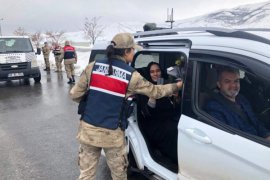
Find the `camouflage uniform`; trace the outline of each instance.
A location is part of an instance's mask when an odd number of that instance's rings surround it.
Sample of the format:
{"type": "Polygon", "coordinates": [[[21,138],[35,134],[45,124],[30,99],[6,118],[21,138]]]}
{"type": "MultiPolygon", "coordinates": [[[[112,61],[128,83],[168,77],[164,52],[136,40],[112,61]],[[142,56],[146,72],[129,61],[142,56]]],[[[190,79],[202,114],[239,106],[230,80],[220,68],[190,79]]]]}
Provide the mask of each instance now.
{"type": "Polygon", "coordinates": [[[62,59],[60,59],[60,57],[63,52],[61,46],[60,46],[56,44],[53,50],[53,53],[55,58],[56,70],[54,71],[59,72],[63,71],[62,70],[62,59]]]}
{"type": "MultiPolygon", "coordinates": [[[[112,177],[114,180],[118,179],[123,180],[127,179],[126,171],[127,169],[128,163],[126,155],[124,132],[119,128],[112,130],[104,128],[94,126],[90,124],[86,123],[82,120],[79,127],[77,138],[80,143],[79,159],[80,173],[79,179],[95,179],[96,171],[100,154],[102,148],[106,155],[107,161],[110,168],[112,177]]],[[[177,91],[178,89],[176,84],[158,85],[154,85],[146,80],[136,71],[132,75],[128,88],[127,92],[126,97],[136,94],[142,94],[156,99],[160,98],[164,96],[169,96],[173,94],[173,92],[177,91]]],[[[86,68],[81,75],[78,83],[71,89],[70,94],[74,101],[79,102],[81,98],[87,90],[90,81],[92,69],[95,62],[91,62],[86,68]]],[[[125,61],[124,59],[121,60],[125,61]]]]}
{"type": "Polygon", "coordinates": [[[71,59],[69,60],[64,60],[65,69],[67,74],[67,77],[68,79],[72,79],[74,77],[75,73],[74,69],[75,71],[74,63],[75,65],[76,61],[75,59],[71,59]]]}
{"type": "Polygon", "coordinates": [[[44,45],[45,44],[42,48],[42,52],[43,54],[46,67],[47,68],[43,70],[50,70],[50,65],[49,58],[51,49],[49,47],[45,41],[44,45]]]}
{"type": "Polygon", "coordinates": [[[75,70],[74,64],[78,63],[77,62],[77,54],[75,48],[72,46],[71,46],[69,41],[67,41],[66,40],[65,45],[63,49],[64,50],[60,57],[58,58],[62,61],[64,58],[64,62],[66,73],[67,73],[67,77],[69,80],[68,84],[72,83],[75,83],[75,74],[74,70],[75,70]],[[68,46],[74,49],[71,51],[74,53],[74,57],[66,58],[65,55],[65,48],[68,46]]]}

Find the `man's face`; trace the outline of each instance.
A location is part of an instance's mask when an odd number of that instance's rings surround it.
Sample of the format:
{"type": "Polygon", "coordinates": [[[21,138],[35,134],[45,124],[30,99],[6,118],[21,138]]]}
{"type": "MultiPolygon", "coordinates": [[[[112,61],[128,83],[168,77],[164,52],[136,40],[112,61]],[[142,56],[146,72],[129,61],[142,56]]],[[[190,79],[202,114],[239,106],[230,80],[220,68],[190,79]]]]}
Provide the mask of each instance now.
{"type": "Polygon", "coordinates": [[[235,100],[235,98],[238,94],[240,90],[240,77],[238,73],[228,72],[222,72],[221,76],[217,83],[217,85],[220,89],[220,93],[226,98],[234,102],[235,100]]]}

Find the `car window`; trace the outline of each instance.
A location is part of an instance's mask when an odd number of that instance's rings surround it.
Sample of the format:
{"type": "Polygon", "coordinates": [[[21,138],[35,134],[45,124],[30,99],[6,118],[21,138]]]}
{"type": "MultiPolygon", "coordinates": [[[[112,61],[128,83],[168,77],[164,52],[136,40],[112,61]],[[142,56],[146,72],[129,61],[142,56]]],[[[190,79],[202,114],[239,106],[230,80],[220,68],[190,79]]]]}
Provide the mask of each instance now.
{"type": "Polygon", "coordinates": [[[105,59],[106,57],[106,50],[92,50],[90,55],[89,62],[89,63],[93,61],[105,59]]]}
{"type": "Polygon", "coordinates": [[[155,62],[159,63],[159,54],[157,53],[143,53],[139,54],[136,58],[135,66],[134,67],[136,68],[140,68],[145,67],[151,62],[155,62]]]}
{"type": "Polygon", "coordinates": [[[22,52],[32,52],[33,50],[30,40],[31,39],[25,38],[0,38],[0,53],[7,53],[7,52],[11,53],[22,52]]]}
{"type": "Polygon", "coordinates": [[[180,78],[184,79],[185,69],[185,65],[187,60],[185,55],[183,53],[177,52],[158,52],[144,51],[140,51],[135,55],[134,60],[131,65],[133,67],[143,76],[145,77],[147,76],[145,73],[147,65],[151,62],[154,62],[159,63],[164,74],[167,83],[174,82],[177,77],[182,77],[180,78]],[[170,70],[169,68],[173,69],[172,71],[168,71],[170,70]]]}
{"type": "Polygon", "coordinates": [[[225,125],[236,131],[235,132],[241,135],[247,134],[264,139],[270,135],[270,100],[270,84],[269,80],[259,76],[247,70],[241,69],[237,66],[229,65],[223,65],[215,63],[205,63],[201,62],[198,67],[200,72],[199,78],[198,105],[200,109],[210,115],[214,121],[216,121],[225,125]],[[235,95],[235,102],[233,101],[234,97],[235,95]],[[236,80],[238,76],[239,80],[236,80]]]}

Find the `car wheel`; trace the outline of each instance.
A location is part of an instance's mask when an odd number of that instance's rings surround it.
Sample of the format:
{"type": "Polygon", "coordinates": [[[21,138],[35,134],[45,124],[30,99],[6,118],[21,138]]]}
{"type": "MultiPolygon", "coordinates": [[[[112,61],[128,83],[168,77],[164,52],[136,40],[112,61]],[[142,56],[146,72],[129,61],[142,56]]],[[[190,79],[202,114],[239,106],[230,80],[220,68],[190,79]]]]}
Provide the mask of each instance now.
{"type": "Polygon", "coordinates": [[[38,83],[41,81],[41,75],[39,75],[39,76],[34,78],[34,80],[37,84],[38,83]]]}

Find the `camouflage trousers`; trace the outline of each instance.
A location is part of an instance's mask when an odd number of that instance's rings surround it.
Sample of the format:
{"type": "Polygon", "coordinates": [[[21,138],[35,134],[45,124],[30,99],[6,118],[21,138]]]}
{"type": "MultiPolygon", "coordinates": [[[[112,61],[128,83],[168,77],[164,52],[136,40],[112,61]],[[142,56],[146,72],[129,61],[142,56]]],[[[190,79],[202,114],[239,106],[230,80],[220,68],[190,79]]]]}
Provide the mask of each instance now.
{"type": "Polygon", "coordinates": [[[55,59],[56,71],[62,71],[62,60],[60,60],[60,56],[55,56],[55,59]]]}
{"type": "Polygon", "coordinates": [[[74,75],[74,64],[73,63],[71,64],[65,64],[65,69],[67,74],[67,78],[69,79],[73,77],[71,76],[74,75]]]}
{"type": "MultiPolygon", "coordinates": [[[[98,163],[101,153],[102,148],[84,144],[80,144],[79,156],[79,160],[78,161],[80,169],[80,173],[79,180],[92,180],[96,179],[96,173],[98,165],[98,163]]],[[[121,147],[105,148],[102,149],[105,151],[107,163],[111,171],[111,175],[113,180],[127,180],[127,169],[128,163],[125,145],[124,143],[121,147]]]]}
{"type": "Polygon", "coordinates": [[[44,60],[46,68],[48,68],[49,70],[50,66],[49,58],[45,58],[44,56],[44,60]]]}

